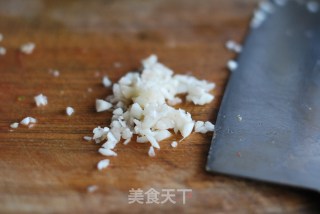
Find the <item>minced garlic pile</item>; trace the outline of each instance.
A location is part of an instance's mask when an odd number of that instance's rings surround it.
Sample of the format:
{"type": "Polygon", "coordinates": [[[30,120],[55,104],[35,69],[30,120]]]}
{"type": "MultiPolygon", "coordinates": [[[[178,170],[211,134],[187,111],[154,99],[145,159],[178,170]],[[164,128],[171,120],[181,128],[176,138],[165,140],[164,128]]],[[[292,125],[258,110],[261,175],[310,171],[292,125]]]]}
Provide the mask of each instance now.
{"type": "MultiPolygon", "coordinates": [[[[99,151],[102,155],[109,156],[118,156],[113,150],[120,141],[124,139],[124,144],[128,143],[132,140],[134,135],[137,135],[136,142],[141,143],[150,143],[149,156],[155,156],[154,148],[160,149],[160,142],[170,137],[174,133],[179,133],[183,136],[180,142],[191,134],[193,130],[203,133],[214,130],[214,126],[211,122],[195,121],[192,119],[191,114],[182,109],[177,109],[172,106],[183,102],[177,95],[186,94],[186,100],[197,105],[204,105],[211,102],[215,97],[209,92],[215,88],[215,84],[203,80],[199,80],[194,77],[187,75],[174,75],[172,70],[157,61],[157,56],[153,55],[142,61],[142,70],[139,72],[130,72],[121,78],[118,83],[113,84],[113,94],[105,100],[97,99],[96,104],[97,111],[111,110],[113,113],[112,121],[109,127],[96,127],[93,131],[93,139],[97,143],[103,143],[99,151]]],[[[177,142],[173,142],[173,147],[177,147],[177,142]]]]}

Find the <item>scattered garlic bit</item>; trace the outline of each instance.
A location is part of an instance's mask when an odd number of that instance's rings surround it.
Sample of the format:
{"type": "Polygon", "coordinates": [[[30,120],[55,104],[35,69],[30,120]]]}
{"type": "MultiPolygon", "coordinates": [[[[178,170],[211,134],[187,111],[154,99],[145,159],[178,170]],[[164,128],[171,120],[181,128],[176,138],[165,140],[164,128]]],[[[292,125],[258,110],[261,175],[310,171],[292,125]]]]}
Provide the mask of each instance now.
{"type": "Polygon", "coordinates": [[[87,91],[90,93],[94,92],[93,91],[93,89],[91,88],[87,88],[87,91]]]}
{"type": "Polygon", "coordinates": [[[260,10],[256,10],[254,13],[253,17],[251,21],[250,26],[253,28],[257,28],[265,21],[266,17],[267,16],[265,12],[260,10]]]}
{"type": "Polygon", "coordinates": [[[226,42],[226,47],[227,49],[236,53],[241,53],[242,49],[242,46],[236,42],[232,40],[230,40],[226,42]]]}
{"type": "Polygon", "coordinates": [[[71,107],[67,107],[66,109],[66,113],[69,117],[70,116],[74,113],[74,109],[71,107]]]}
{"type": "Polygon", "coordinates": [[[100,148],[99,151],[99,153],[105,156],[117,156],[117,153],[111,150],[112,149],[104,148],[100,148]]]}
{"type": "Polygon", "coordinates": [[[155,157],[156,155],[153,147],[152,145],[149,149],[148,154],[150,157],[155,157]]]}
{"type": "Polygon", "coordinates": [[[169,100],[167,101],[169,105],[174,106],[178,104],[182,103],[182,99],[181,99],[178,97],[175,98],[171,100],[169,100]]]}
{"type": "Polygon", "coordinates": [[[172,147],[175,148],[179,145],[178,144],[177,141],[173,141],[171,144],[172,147]]]}
{"type": "Polygon", "coordinates": [[[205,124],[205,126],[208,132],[213,132],[215,129],[215,125],[208,121],[206,121],[205,124]]]}
{"type": "Polygon", "coordinates": [[[92,139],[92,137],[88,136],[84,136],[83,139],[87,141],[91,141],[92,139]]]}
{"type": "Polygon", "coordinates": [[[319,6],[320,8],[319,2],[315,1],[308,1],[306,5],[307,5],[307,8],[309,12],[313,13],[317,13],[319,10],[319,6]]]}
{"type": "Polygon", "coordinates": [[[109,159],[105,159],[100,161],[99,161],[97,165],[98,170],[102,170],[108,167],[110,163],[110,160],[109,159]]]}
{"type": "Polygon", "coordinates": [[[102,112],[108,110],[112,107],[112,104],[104,100],[98,99],[96,99],[96,111],[98,112],[102,112]]]}
{"type": "Polygon", "coordinates": [[[21,124],[27,126],[30,124],[33,124],[37,122],[38,121],[34,118],[30,117],[27,117],[23,119],[20,123],[21,124]]]}
{"type": "Polygon", "coordinates": [[[103,83],[104,87],[110,87],[112,84],[111,80],[107,77],[109,76],[104,76],[102,80],[102,85],[103,83]]]}
{"type": "Polygon", "coordinates": [[[0,55],[2,56],[6,54],[6,49],[4,47],[0,47],[0,55]]]}
{"type": "Polygon", "coordinates": [[[237,115],[237,118],[240,123],[242,120],[242,116],[241,115],[237,115]]]}
{"type": "Polygon", "coordinates": [[[18,122],[15,122],[11,124],[10,127],[14,129],[18,128],[19,124],[18,122]]]}
{"type": "MultiPolygon", "coordinates": [[[[108,127],[102,128],[99,126],[100,127],[96,127],[93,131],[93,138],[97,144],[98,143],[99,143],[104,140],[107,139],[107,135],[109,134],[109,138],[111,138],[112,133],[109,132],[109,128],[108,127]]],[[[113,136],[112,140],[114,138],[113,136]]]]}
{"type": "MultiPolygon", "coordinates": [[[[154,148],[160,148],[159,142],[170,137],[172,134],[169,130],[175,133],[180,133],[184,139],[192,133],[195,123],[192,118],[191,114],[182,109],[176,109],[167,104],[175,104],[183,101],[177,95],[186,94],[186,100],[192,102],[196,105],[204,105],[211,102],[215,97],[209,92],[215,88],[215,84],[203,80],[199,80],[194,77],[187,75],[173,75],[173,71],[157,61],[157,57],[153,55],[142,61],[143,68],[141,72],[130,72],[121,78],[118,83],[113,84],[113,94],[106,99],[108,102],[101,100],[96,100],[97,111],[110,109],[113,104],[113,115],[110,127],[98,127],[93,130],[93,140],[97,143],[103,143],[99,151],[102,155],[113,156],[117,154],[113,150],[118,143],[123,139],[125,144],[130,142],[134,134],[137,135],[137,142],[142,143],[150,143],[151,147],[149,153],[154,154],[154,148]]],[[[208,126],[207,131],[213,129],[208,126]]]]}
{"type": "Polygon", "coordinates": [[[204,122],[202,121],[197,121],[195,124],[195,132],[202,132],[202,129],[204,133],[206,130],[204,124],[204,122]]]}
{"type": "Polygon", "coordinates": [[[119,116],[123,115],[123,111],[122,108],[118,108],[114,110],[113,113],[114,115],[119,116]]]}
{"type": "Polygon", "coordinates": [[[40,94],[36,96],[35,95],[34,99],[36,103],[36,104],[39,108],[39,106],[44,106],[48,104],[48,100],[47,97],[42,94],[40,94]]]}
{"type": "Polygon", "coordinates": [[[59,77],[60,76],[60,72],[57,70],[53,71],[53,74],[51,74],[55,77],[59,77]]]}
{"type": "MultiPolygon", "coordinates": [[[[274,9],[274,4],[268,0],[264,0],[259,3],[259,7],[254,12],[253,17],[251,21],[250,26],[253,28],[257,28],[261,26],[261,25],[266,19],[269,14],[273,13],[275,8],[274,9]]],[[[281,4],[282,4],[282,2],[278,3],[281,4]]]]}
{"type": "Polygon", "coordinates": [[[209,121],[205,122],[201,121],[197,121],[195,125],[195,132],[202,133],[204,134],[208,132],[213,132],[215,128],[215,126],[210,122],[209,121]]]}
{"type": "Polygon", "coordinates": [[[275,9],[275,7],[273,3],[268,0],[263,0],[265,1],[261,1],[259,5],[259,8],[260,10],[270,14],[271,13],[273,13],[275,9]]]}
{"type": "Polygon", "coordinates": [[[130,139],[126,139],[123,144],[126,145],[132,140],[130,139]]]}
{"type": "Polygon", "coordinates": [[[33,51],[35,47],[35,44],[31,42],[24,44],[20,47],[20,51],[25,54],[31,54],[33,51]]]}
{"type": "Polygon", "coordinates": [[[53,76],[55,77],[59,77],[60,76],[60,72],[57,70],[53,69],[49,69],[49,73],[53,76]]]}
{"type": "Polygon", "coordinates": [[[0,33],[0,43],[3,39],[3,34],[0,33]]]}
{"type": "Polygon", "coordinates": [[[96,185],[91,185],[87,187],[87,191],[88,193],[92,193],[96,191],[97,189],[98,191],[98,186],[96,185]]]}
{"type": "Polygon", "coordinates": [[[232,72],[235,71],[238,67],[238,63],[237,62],[233,60],[229,60],[227,64],[228,69],[232,72]]]}
{"type": "Polygon", "coordinates": [[[287,4],[288,0],[274,0],[275,4],[279,6],[283,6],[287,4]]]}

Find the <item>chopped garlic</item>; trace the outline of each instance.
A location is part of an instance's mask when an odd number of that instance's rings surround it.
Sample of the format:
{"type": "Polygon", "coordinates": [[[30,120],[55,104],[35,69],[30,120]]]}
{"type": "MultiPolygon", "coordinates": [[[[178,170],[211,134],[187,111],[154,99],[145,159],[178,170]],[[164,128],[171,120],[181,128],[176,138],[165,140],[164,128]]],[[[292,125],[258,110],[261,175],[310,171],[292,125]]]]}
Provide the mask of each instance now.
{"type": "Polygon", "coordinates": [[[174,99],[170,100],[168,100],[168,104],[172,106],[174,106],[178,104],[182,103],[182,99],[178,98],[180,97],[175,97],[174,99]]]}
{"type": "Polygon", "coordinates": [[[109,159],[106,159],[99,161],[97,165],[98,170],[100,170],[100,171],[108,167],[110,163],[110,160],[109,159]]]}
{"type": "Polygon", "coordinates": [[[273,13],[275,8],[274,9],[274,4],[268,0],[264,0],[259,3],[259,8],[260,10],[265,12],[268,13],[273,13]]]}
{"type": "Polygon", "coordinates": [[[123,112],[122,108],[118,108],[114,110],[113,113],[115,115],[120,116],[124,113],[123,112]]]}
{"type": "MultiPolygon", "coordinates": [[[[264,0],[259,3],[259,6],[257,10],[255,10],[250,24],[251,28],[257,28],[261,26],[264,23],[268,16],[269,15],[273,13],[275,9],[275,5],[270,1],[268,0],[264,0]]],[[[276,5],[280,6],[284,6],[287,2],[287,0],[274,0],[276,5]]]]}
{"type": "Polygon", "coordinates": [[[57,70],[55,70],[52,75],[55,77],[56,77],[60,76],[60,72],[57,70]]]}
{"type": "Polygon", "coordinates": [[[6,54],[6,49],[4,47],[0,47],[0,55],[2,55],[2,56],[6,54]]]}
{"type": "Polygon", "coordinates": [[[195,124],[195,132],[201,133],[204,134],[208,132],[213,132],[215,128],[215,127],[212,123],[208,121],[206,122],[201,121],[197,121],[195,124]]]}
{"type": "Polygon", "coordinates": [[[19,123],[26,126],[28,126],[28,125],[33,123],[33,124],[37,122],[38,121],[34,118],[30,117],[27,117],[25,118],[19,123]]]}
{"type": "Polygon", "coordinates": [[[253,17],[251,21],[250,25],[252,28],[256,28],[261,27],[259,26],[263,24],[262,23],[266,20],[267,16],[267,15],[264,11],[260,10],[256,10],[254,13],[253,17]]]}
{"type": "Polygon", "coordinates": [[[287,4],[286,3],[289,1],[287,0],[274,0],[275,4],[279,6],[283,6],[287,4]]]}
{"type": "Polygon", "coordinates": [[[202,121],[197,121],[195,124],[195,132],[200,132],[201,128],[204,126],[204,122],[202,121]]]}
{"type": "Polygon", "coordinates": [[[34,99],[36,103],[36,104],[39,108],[39,106],[44,106],[48,104],[48,100],[47,97],[42,94],[40,94],[36,96],[35,95],[34,99]]]}
{"type": "Polygon", "coordinates": [[[179,145],[178,144],[177,141],[173,141],[171,144],[172,147],[175,148],[179,145]]]}
{"type": "Polygon", "coordinates": [[[237,62],[233,60],[229,60],[227,64],[228,69],[232,72],[235,71],[238,67],[238,63],[237,62]]]}
{"type": "Polygon", "coordinates": [[[104,76],[102,82],[105,87],[110,87],[112,84],[111,80],[107,77],[109,76],[104,76]]]}
{"type": "Polygon", "coordinates": [[[102,112],[107,110],[111,108],[112,106],[112,104],[104,100],[98,99],[96,101],[96,111],[98,112],[102,112]]]}
{"type": "Polygon", "coordinates": [[[20,47],[20,51],[25,54],[31,54],[33,51],[35,47],[35,44],[31,42],[24,44],[20,47]]]}
{"type": "Polygon", "coordinates": [[[97,189],[98,191],[98,186],[94,185],[91,185],[87,187],[87,192],[92,193],[96,191],[97,189]]]}
{"type": "Polygon", "coordinates": [[[155,157],[156,155],[153,147],[152,145],[149,149],[148,154],[150,157],[155,157]]]}
{"type": "Polygon", "coordinates": [[[67,107],[66,109],[66,113],[69,117],[70,116],[74,113],[74,109],[71,107],[67,107]]]}
{"type": "MultiPolygon", "coordinates": [[[[93,131],[93,140],[97,143],[102,143],[99,153],[106,156],[115,156],[117,155],[113,150],[120,141],[124,139],[124,144],[129,143],[134,135],[137,135],[137,143],[150,143],[149,155],[155,156],[154,148],[160,149],[160,142],[170,137],[172,132],[181,134],[183,139],[187,137],[192,133],[193,129],[197,130],[197,123],[192,119],[191,114],[182,109],[176,109],[168,105],[173,105],[183,102],[178,96],[182,94],[186,94],[186,100],[196,105],[204,105],[211,102],[215,97],[209,92],[215,88],[215,84],[203,80],[199,80],[192,76],[186,75],[174,75],[172,70],[160,63],[155,55],[151,55],[150,57],[142,61],[143,68],[141,72],[129,72],[116,83],[112,87],[113,93],[104,100],[96,100],[96,105],[97,111],[108,110],[112,108],[113,114],[110,127],[96,127],[93,131]]],[[[201,128],[201,132],[206,133],[214,130],[214,125],[209,122],[202,122],[201,128]]]]}
{"type": "Polygon", "coordinates": [[[226,48],[231,51],[234,51],[236,53],[240,53],[242,50],[242,46],[236,42],[232,40],[230,40],[226,42],[226,48]]]}
{"type": "Polygon", "coordinates": [[[110,133],[109,130],[109,128],[108,127],[102,128],[99,126],[100,127],[96,127],[93,131],[93,139],[97,142],[95,143],[100,143],[101,141],[106,139],[108,134],[110,133]]]}
{"type": "Polygon", "coordinates": [[[308,11],[312,13],[316,13],[318,12],[320,7],[319,2],[315,1],[308,1],[307,3],[307,7],[308,11]]]}
{"type": "Polygon", "coordinates": [[[131,137],[130,139],[126,139],[123,144],[126,145],[131,141],[131,137]]]}
{"type": "Polygon", "coordinates": [[[53,76],[55,77],[59,77],[60,76],[60,72],[57,70],[53,69],[49,69],[49,73],[53,76]]]}
{"type": "Polygon", "coordinates": [[[92,137],[88,136],[84,136],[83,139],[87,141],[91,141],[92,139],[92,137]]]}
{"type": "Polygon", "coordinates": [[[117,153],[113,151],[110,149],[104,148],[100,148],[99,151],[99,153],[105,156],[117,156],[117,153]]]}
{"type": "Polygon", "coordinates": [[[214,126],[211,122],[207,121],[206,120],[205,125],[206,129],[211,132],[213,132],[215,129],[215,124],[214,126]]]}
{"type": "Polygon", "coordinates": [[[10,127],[14,129],[18,128],[19,124],[18,122],[15,122],[11,124],[10,127]]]}

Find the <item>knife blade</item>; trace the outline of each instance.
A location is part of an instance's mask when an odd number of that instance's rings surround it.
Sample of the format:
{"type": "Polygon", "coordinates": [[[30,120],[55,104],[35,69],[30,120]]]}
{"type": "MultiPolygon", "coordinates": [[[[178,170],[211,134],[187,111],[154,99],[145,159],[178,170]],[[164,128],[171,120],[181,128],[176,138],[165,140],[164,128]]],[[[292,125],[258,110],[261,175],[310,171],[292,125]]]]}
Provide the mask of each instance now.
{"type": "Polygon", "coordinates": [[[220,173],[234,176],[315,190],[320,191],[320,13],[308,10],[307,6],[303,3],[289,0],[285,6],[276,6],[272,14],[258,27],[252,29],[246,39],[243,50],[238,59],[238,67],[231,75],[221,105],[216,124],[216,130],[210,149],[206,168],[208,172],[220,173]]]}

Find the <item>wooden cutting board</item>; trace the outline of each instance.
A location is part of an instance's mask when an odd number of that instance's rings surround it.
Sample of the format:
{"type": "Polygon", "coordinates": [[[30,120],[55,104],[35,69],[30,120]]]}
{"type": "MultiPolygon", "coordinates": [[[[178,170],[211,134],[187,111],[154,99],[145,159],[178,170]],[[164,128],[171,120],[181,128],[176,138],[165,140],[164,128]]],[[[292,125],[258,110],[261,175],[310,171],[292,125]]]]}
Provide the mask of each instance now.
{"type": "Polygon", "coordinates": [[[101,83],[101,76],[108,75],[114,82],[127,72],[140,67],[140,60],[153,53],[157,54],[162,62],[170,67],[177,73],[190,73],[201,79],[205,79],[216,82],[215,101],[203,107],[186,104],[180,105],[194,115],[195,120],[215,120],[229,73],[225,67],[227,60],[235,56],[223,47],[228,39],[243,41],[248,23],[255,4],[254,0],[204,0],[200,1],[186,0],[177,0],[147,1],[143,0],[103,1],[44,1],[36,0],[20,1],[16,0],[4,1],[0,2],[0,32],[5,36],[0,45],[7,49],[7,54],[0,58],[0,213],[124,213],[129,212],[136,213],[156,211],[201,213],[206,212],[225,213],[283,213],[316,212],[319,208],[319,194],[206,173],[204,169],[212,135],[193,134],[176,149],[171,148],[170,144],[174,137],[161,143],[161,149],[154,158],[147,157],[148,146],[131,142],[128,146],[120,145],[116,148],[119,157],[111,158],[111,167],[101,172],[95,169],[97,162],[105,158],[97,152],[99,145],[84,141],[82,137],[91,134],[92,129],[98,125],[107,126],[110,122],[111,113],[96,113],[94,107],[95,99],[105,97],[111,93],[111,89],[105,89],[101,83]],[[177,203],[151,204],[128,204],[128,193],[131,188],[147,191],[151,188],[161,191],[165,189],[192,189],[192,194],[188,195],[186,204],[181,203],[181,196],[176,196],[177,203]],[[23,127],[13,130],[8,126],[12,123],[18,121],[27,116],[38,118],[36,126],[30,129],[23,127]],[[40,92],[48,96],[49,105],[37,109],[32,98],[40,92]],[[19,47],[26,42],[34,42],[36,46],[35,51],[30,55],[19,53],[19,47]],[[75,107],[75,114],[69,118],[64,114],[67,106],[75,107]],[[60,77],[54,77],[49,72],[50,68],[60,70],[60,77]],[[95,185],[99,188],[93,193],[87,193],[87,187],[91,185],[95,185]]]}

